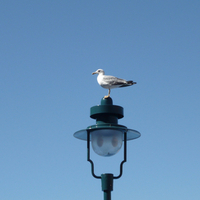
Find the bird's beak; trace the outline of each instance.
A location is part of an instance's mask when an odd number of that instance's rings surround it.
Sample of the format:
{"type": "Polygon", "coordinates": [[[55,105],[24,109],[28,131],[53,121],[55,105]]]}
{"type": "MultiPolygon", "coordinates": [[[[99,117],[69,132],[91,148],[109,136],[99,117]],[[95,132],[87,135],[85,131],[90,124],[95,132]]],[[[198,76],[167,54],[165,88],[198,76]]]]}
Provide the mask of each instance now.
{"type": "Polygon", "coordinates": [[[92,75],[97,74],[97,72],[93,72],[92,75]]]}

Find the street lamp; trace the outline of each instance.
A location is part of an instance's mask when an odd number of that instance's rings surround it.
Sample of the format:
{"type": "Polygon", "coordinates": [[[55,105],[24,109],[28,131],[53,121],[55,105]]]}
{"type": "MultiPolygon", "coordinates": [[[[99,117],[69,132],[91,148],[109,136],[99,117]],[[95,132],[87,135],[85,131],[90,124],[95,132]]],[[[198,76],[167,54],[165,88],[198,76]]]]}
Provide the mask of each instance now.
{"type": "Polygon", "coordinates": [[[141,136],[139,132],[135,130],[129,129],[125,126],[118,124],[118,119],[124,118],[123,111],[123,107],[115,105],[113,105],[112,99],[110,97],[101,99],[101,105],[90,107],[90,117],[96,120],[96,124],[91,126],[87,127],[87,129],[80,130],[74,133],[74,137],[83,140],[87,140],[87,159],[91,164],[91,170],[93,177],[98,178],[96,179],[101,179],[102,185],[102,190],[104,193],[104,200],[111,200],[111,192],[113,189],[113,179],[117,179],[121,177],[123,172],[123,165],[126,161],[127,153],[127,141],[135,139],[141,136]],[[99,176],[94,173],[94,164],[90,157],[90,140],[93,149],[98,155],[106,157],[113,156],[121,149],[124,140],[124,158],[120,165],[120,172],[118,176],[114,176],[113,174],[107,173],[103,174],[99,176]]]}

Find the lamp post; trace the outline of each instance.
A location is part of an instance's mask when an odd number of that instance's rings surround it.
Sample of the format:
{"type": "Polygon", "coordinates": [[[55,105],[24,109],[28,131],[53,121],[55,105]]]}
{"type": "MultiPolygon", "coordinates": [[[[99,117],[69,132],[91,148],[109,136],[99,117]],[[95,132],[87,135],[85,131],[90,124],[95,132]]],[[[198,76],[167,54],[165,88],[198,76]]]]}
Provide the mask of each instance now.
{"type": "Polygon", "coordinates": [[[102,190],[104,193],[104,200],[111,200],[111,192],[113,189],[113,179],[117,179],[121,177],[123,172],[123,165],[126,161],[127,153],[127,141],[132,140],[138,138],[141,134],[135,130],[129,129],[125,126],[118,124],[118,120],[124,117],[123,111],[123,107],[114,105],[112,100],[109,96],[109,98],[103,98],[101,101],[101,105],[90,107],[90,117],[96,120],[96,124],[90,126],[85,129],[78,131],[74,133],[74,137],[83,140],[87,140],[87,159],[91,164],[91,172],[94,178],[101,179],[102,186],[102,190]],[[90,157],[90,140],[93,149],[98,155],[107,157],[114,155],[121,149],[124,140],[124,156],[123,160],[120,165],[120,172],[118,176],[114,176],[113,174],[107,173],[103,174],[99,176],[94,173],[94,164],[90,157]]]}

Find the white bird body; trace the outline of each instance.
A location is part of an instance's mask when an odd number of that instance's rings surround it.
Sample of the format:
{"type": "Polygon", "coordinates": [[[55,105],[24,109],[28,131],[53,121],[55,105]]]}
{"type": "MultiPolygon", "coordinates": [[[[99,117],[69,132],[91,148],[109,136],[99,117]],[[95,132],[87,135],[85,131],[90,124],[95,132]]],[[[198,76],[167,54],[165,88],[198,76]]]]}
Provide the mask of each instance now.
{"type": "Polygon", "coordinates": [[[106,89],[109,89],[109,91],[108,95],[103,98],[107,98],[110,97],[110,90],[116,88],[130,86],[134,84],[136,84],[136,82],[130,81],[126,81],[125,79],[121,79],[113,76],[107,75],[105,75],[105,72],[101,69],[96,70],[98,71],[91,73],[94,74],[98,74],[97,81],[99,84],[101,86],[106,89]]]}

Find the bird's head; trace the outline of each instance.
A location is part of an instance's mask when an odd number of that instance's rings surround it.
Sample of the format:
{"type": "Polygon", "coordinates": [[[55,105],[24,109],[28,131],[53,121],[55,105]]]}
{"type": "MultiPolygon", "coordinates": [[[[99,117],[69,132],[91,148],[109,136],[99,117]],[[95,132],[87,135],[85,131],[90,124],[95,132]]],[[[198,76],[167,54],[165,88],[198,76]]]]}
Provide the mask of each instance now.
{"type": "Polygon", "coordinates": [[[92,75],[96,74],[100,74],[104,75],[105,74],[104,71],[105,70],[99,69],[98,70],[92,73],[92,75]]]}

